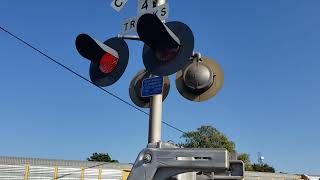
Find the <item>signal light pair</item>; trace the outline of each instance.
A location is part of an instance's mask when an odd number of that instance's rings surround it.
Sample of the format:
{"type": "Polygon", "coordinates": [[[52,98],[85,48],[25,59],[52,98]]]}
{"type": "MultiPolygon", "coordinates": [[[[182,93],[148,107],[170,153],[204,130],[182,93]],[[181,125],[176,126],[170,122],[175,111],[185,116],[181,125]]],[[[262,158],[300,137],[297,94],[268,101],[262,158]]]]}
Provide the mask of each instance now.
{"type": "MultiPolygon", "coordinates": [[[[143,61],[147,71],[158,76],[165,76],[170,75],[178,71],[187,63],[189,58],[192,54],[194,45],[194,38],[191,29],[186,25],[180,22],[169,22],[165,24],[156,16],[152,14],[145,14],[138,19],[137,26],[137,31],[140,38],[145,44],[143,51],[143,61]]],[[[80,34],[76,40],[76,46],[79,53],[84,57],[91,61],[90,74],[91,79],[94,83],[99,82],[97,85],[102,86],[107,86],[112,84],[119,79],[127,66],[129,50],[127,45],[123,39],[115,38],[110,39],[103,43],[96,40],[85,34],[80,34]]]]}

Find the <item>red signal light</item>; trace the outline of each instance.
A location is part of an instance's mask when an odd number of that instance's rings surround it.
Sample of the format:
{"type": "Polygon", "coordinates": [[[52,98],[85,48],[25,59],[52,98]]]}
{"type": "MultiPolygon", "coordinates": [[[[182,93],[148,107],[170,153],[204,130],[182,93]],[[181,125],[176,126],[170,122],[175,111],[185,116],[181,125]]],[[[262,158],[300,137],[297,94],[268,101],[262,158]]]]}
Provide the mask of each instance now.
{"type": "Polygon", "coordinates": [[[116,57],[108,53],[107,53],[103,55],[100,61],[99,68],[103,73],[108,74],[112,72],[114,70],[118,63],[119,60],[120,59],[116,57]]]}
{"type": "Polygon", "coordinates": [[[161,51],[157,50],[156,52],[156,56],[160,61],[165,62],[172,60],[177,55],[179,51],[179,47],[175,48],[167,48],[161,51]]]}

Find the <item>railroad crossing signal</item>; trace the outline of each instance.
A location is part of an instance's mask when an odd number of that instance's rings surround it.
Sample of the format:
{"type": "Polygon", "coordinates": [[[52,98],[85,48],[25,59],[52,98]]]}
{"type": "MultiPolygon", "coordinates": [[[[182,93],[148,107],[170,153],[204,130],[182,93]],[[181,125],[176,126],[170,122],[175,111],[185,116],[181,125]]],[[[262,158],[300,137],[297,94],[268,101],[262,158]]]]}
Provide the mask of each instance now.
{"type": "MultiPolygon", "coordinates": [[[[150,108],[149,119],[149,135],[148,140],[150,147],[160,147],[143,150],[139,155],[131,173],[128,179],[138,179],[142,177],[147,180],[161,177],[166,178],[183,172],[209,170],[214,173],[215,169],[226,174],[226,178],[242,178],[244,170],[242,161],[237,161],[231,162],[226,150],[207,150],[203,151],[192,149],[182,152],[184,150],[170,150],[161,144],[161,133],[162,103],[168,95],[170,88],[170,82],[168,76],[176,73],[176,86],[180,94],[187,99],[192,101],[201,102],[209,99],[216,95],[223,85],[223,73],[219,65],[214,61],[193,52],[194,46],[194,37],[192,31],[186,24],[177,21],[164,23],[163,20],[167,18],[168,12],[168,4],[165,4],[165,0],[138,0],[138,16],[132,18],[125,22],[121,38],[111,38],[103,43],[96,40],[85,34],[80,34],[76,40],[76,46],[79,53],[84,57],[91,61],[90,70],[90,76],[91,80],[95,85],[102,86],[108,86],[114,83],[121,77],[125,70],[128,63],[129,53],[128,47],[123,39],[129,39],[140,40],[144,42],[143,55],[143,62],[146,69],[141,71],[132,79],[129,89],[129,95],[134,104],[143,108],[150,108]],[[210,163],[200,161],[195,163],[193,157],[212,157],[217,157],[210,163]],[[164,171],[159,174],[154,174],[160,166],[170,168],[169,172],[164,171]],[[168,153],[174,155],[169,158],[170,163],[158,163],[157,159],[168,159],[168,153]],[[123,35],[136,30],[140,37],[128,36],[123,35]],[[185,162],[179,161],[176,157],[184,156],[187,152],[188,156],[185,162]],[[156,13],[160,11],[160,15],[156,13]],[[149,153],[152,151],[156,153],[149,153]]],[[[128,0],[113,0],[111,5],[115,10],[120,11],[128,0]]]]}
{"type": "Polygon", "coordinates": [[[117,38],[113,38],[109,39],[103,43],[94,39],[86,34],[79,34],[76,39],[76,47],[79,53],[85,58],[91,61],[89,72],[91,81],[96,85],[102,87],[111,85],[117,81],[121,77],[125,70],[127,66],[129,57],[129,52],[128,47],[126,43],[123,39],[117,38]]]}
{"type": "MultiPolygon", "coordinates": [[[[144,41],[143,56],[143,62],[146,69],[139,72],[132,80],[130,84],[129,91],[130,97],[134,104],[143,108],[150,108],[149,118],[149,128],[148,147],[153,147],[145,149],[140,153],[128,179],[141,179],[142,176],[145,180],[158,179],[166,179],[184,172],[207,171],[212,173],[212,179],[214,179],[215,171],[222,173],[224,179],[242,179],[244,170],[243,161],[232,161],[228,156],[227,150],[218,150],[210,149],[206,150],[192,149],[181,150],[171,149],[171,144],[167,147],[161,141],[162,102],[167,97],[170,87],[169,75],[176,73],[176,86],[180,94],[187,99],[193,101],[201,102],[209,99],[216,95],[223,85],[223,73],[219,65],[214,61],[193,52],[194,46],[194,37],[190,28],[183,23],[177,21],[164,23],[163,21],[169,12],[168,7],[164,0],[138,0],[138,16],[132,18],[124,22],[124,29],[121,36],[123,39],[118,38],[112,38],[102,43],[85,34],[80,34],[76,40],[76,46],[79,53],[84,57],[91,61],[90,70],[90,77],[92,82],[99,86],[107,86],[116,82],[121,76],[125,70],[128,63],[129,51],[124,39],[131,39],[144,41]],[[140,37],[127,36],[123,35],[136,30],[140,37]],[[196,161],[198,156],[201,159],[209,157],[212,162],[196,161]],[[166,168],[171,171],[156,171],[160,168],[166,168]],[[187,155],[189,156],[182,160],[176,158],[187,155]],[[157,162],[162,159],[168,160],[168,162],[157,162]],[[156,12],[161,12],[160,16],[156,12]]],[[[120,11],[128,0],[113,0],[111,5],[116,11],[120,11]]],[[[192,175],[192,179],[196,178],[192,175]]]]}

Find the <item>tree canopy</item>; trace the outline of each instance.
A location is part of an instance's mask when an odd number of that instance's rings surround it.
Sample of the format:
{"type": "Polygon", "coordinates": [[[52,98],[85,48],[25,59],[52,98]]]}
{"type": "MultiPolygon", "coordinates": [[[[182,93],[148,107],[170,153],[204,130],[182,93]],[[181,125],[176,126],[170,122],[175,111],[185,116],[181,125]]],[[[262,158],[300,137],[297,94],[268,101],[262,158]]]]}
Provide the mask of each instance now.
{"type": "MultiPolygon", "coordinates": [[[[227,149],[230,153],[236,153],[236,149],[235,144],[233,141],[229,140],[227,136],[222,133],[215,128],[211,126],[202,126],[195,131],[186,132],[182,137],[185,140],[184,143],[180,143],[179,145],[187,148],[223,148],[227,149]]],[[[269,172],[275,172],[275,169],[271,166],[267,164],[252,164],[250,160],[250,155],[246,153],[240,153],[242,154],[238,154],[238,159],[243,161],[245,164],[245,170],[248,171],[269,172]]]]}
{"type": "Polygon", "coordinates": [[[240,154],[239,154],[237,158],[238,160],[242,160],[245,164],[245,170],[250,171],[254,170],[252,169],[252,165],[250,159],[250,155],[246,153],[242,153],[240,154]]]}
{"type": "Polygon", "coordinates": [[[119,161],[117,160],[112,160],[108,153],[98,153],[97,152],[93,153],[89,158],[87,158],[88,161],[92,161],[105,162],[113,162],[117,163],[119,161]]]}
{"type": "Polygon", "coordinates": [[[271,166],[267,164],[253,164],[252,167],[252,171],[263,172],[273,172],[274,174],[275,170],[272,166],[271,166]]]}
{"type": "Polygon", "coordinates": [[[238,160],[242,160],[245,164],[245,170],[248,171],[265,172],[273,172],[274,174],[275,170],[272,166],[271,166],[267,164],[263,163],[265,164],[252,164],[249,157],[249,154],[245,153],[242,153],[238,155],[238,160]]]}
{"type": "Polygon", "coordinates": [[[185,138],[185,142],[180,144],[178,145],[180,145],[187,148],[223,148],[227,149],[230,153],[234,153],[235,151],[235,143],[230,140],[222,133],[215,128],[211,126],[201,126],[201,127],[196,130],[197,131],[191,131],[186,133],[181,137],[185,138]]]}

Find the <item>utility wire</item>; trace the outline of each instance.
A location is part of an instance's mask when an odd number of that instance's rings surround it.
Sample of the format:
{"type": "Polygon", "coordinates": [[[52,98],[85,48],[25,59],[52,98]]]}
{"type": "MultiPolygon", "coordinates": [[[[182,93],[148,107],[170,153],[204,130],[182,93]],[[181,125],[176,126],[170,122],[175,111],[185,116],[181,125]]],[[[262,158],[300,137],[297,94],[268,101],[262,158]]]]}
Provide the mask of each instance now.
{"type": "MultiPolygon", "coordinates": [[[[39,53],[45,57],[49,60],[55,63],[61,67],[75,75],[81,79],[94,86],[111,96],[126,104],[132,108],[144,114],[149,116],[149,113],[142,110],[134,105],[123,99],[111,92],[101,87],[96,85],[88,79],[73,70],[55,59],[51,57],[39,49],[35,47],[21,38],[17,36],[1,26],[0,25],[0,29],[11,36],[13,38],[14,38],[27,46],[35,51],[39,53]]],[[[175,130],[180,132],[184,134],[186,134],[186,132],[164,121],[162,121],[162,123],[175,130]]]]}

